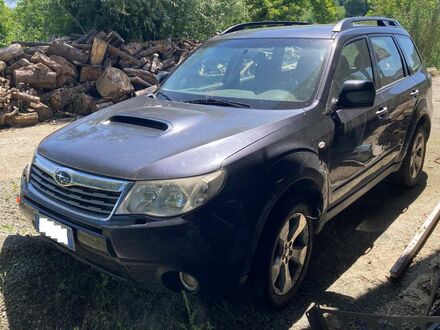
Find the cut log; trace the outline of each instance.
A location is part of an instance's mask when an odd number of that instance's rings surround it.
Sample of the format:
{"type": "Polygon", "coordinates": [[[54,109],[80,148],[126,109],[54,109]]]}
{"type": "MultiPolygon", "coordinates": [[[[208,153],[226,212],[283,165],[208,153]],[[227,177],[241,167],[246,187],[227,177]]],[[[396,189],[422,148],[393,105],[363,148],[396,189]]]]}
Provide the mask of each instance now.
{"type": "Polygon", "coordinates": [[[31,61],[30,63],[27,59],[22,58],[20,59],[14,63],[9,67],[10,71],[11,72],[17,69],[19,69],[25,67],[29,65],[31,65],[31,61]]]}
{"type": "Polygon", "coordinates": [[[12,118],[12,126],[17,127],[22,127],[31,126],[37,124],[39,119],[38,117],[38,113],[34,112],[29,112],[31,113],[21,113],[17,115],[12,118]]]}
{"type": "Polygon", "coordinates": [[[86,50],[90,51],[92,49],[92,45],[88,44],[80,44],[72,43],[71,45],[76,48],[82,50],[86,50]]]}
{"type": "Polygon", "coordinates": [[[90,64],[95,65],[101,65],[103,62],[104,58],[106,54],[108,44],[105,40],[95,38],[93,42],[93,44],[90,55],[90,64]]]}
{"type": "Polygon", "coordinates": [[[57,55],[63,57],[69,61],[73,63],[74,62],[85,64],[88,62],[89,55],[74,47],[65,43],[57,42],[53,42],[50,46],[48,50],[48,55],[57,55]]]}
{"type": "Polygon", "coordinates": [[[23,50],[21,45],[17,43],[16,43],[4,48],[0,48],[0,61],[7,62],[8,62],[14,59],[23,55],[24,54],[24,50],[23,50]]]}
{"type": "Polygon", "coordinates": [[[49,42],[38,42],[20,41],[14,41],[14,43],[22,45],[20,46],[29,47],[47,46],[50,46],[51,43],[49,42]]]}
{"type": "Polygon", "coordinates": [[[113,103],[113,102],[110,101],[108,102],[101,103],[96,105],[96,111],[98,111],[108,107],[114,104],[113,103]]]}
{"type": "Polygon", "coordinates": [[[115,47],[119,47],[123,45],[125,42],[125,41],[117,32],[113,31],[111,31],[107,36],[106,40],[112,45],[115,47]]]}
{"type": "Polygon", "coordinates": [[[6,70],[7,66],[5,62],[1,61],[0,62],[0,73],[2,73],[6,70]]]}
{"type": "Polygon", "coordinates": [[[154,73],[157,71],[159,62],[159,56],[157,53],[153,55],[153,58],[151,66],[150,71],[154,73]]]}
{"type": "Polygon", "coordinates": [[[129,78],[132,85],[136,85],[142,87],[151,87],[152,85],[141,78],[137,76],[135,77],[131,77],[129,78]]]}
{"type": "Polygon", "coordinates": [[[122,47],[123,52],[124,51],[128,54],[132,56],[136,56],[136,54],[140,52],[142,49],[142,44],[140,43],[132,42],[134,43],[130,43],[122,47]]]}
{"type": "Polygon", "coordinates": [[[31,62],[37,64],[37,63],[41,63],[45,65],[54,71],[58,73],[59,72],[61,72],[62,67],[56,62],[50,58],[46,55],[38,51],[32,56],[31,61],[31,62]]]}
{"type": "Polygon", "coordinates": [[[46,54],[47,50],[48,50],[49,46],[34,46],[36,47],[31,47],[25,50],[25,54],[27,54],[32,56],[33,55],[38,51],[44,54],[46,54]]]}
{"type": "Polygon", "coordinates": [[[65,109],[66,112],[71,113],[78,115],[87,115],[97,110],[95,99],[91,96],[81,92],[76,98],[75,100],[67,105],[65,109]]]}
{"type": "Polygon", "coordinates": [[[104,71],[103,67],[99,65],[85,65],[87,66],[82,66],[80,76],[80,82],[89,81],[97,81],[104,71]]]}
{"type": "Polygon", "coordinates": [[[28,109],[33,109],[37,114],[38,112],[38,119],[40,122],[48,120],[53,117],[53,112],[51,108],[45,104],[41,102],[35,102],[37,103],[32,103],[30,104],[28,109]]]}
{"type": "Polygon", "coordinates": [[[62,74],[74,77],[74,78],[78,78],[78,72],[75,65],[74,65],[63,57],[55,55],[51,55],[50,58],[51,59],[60,65],[62,69],[61,72],[62,74]]]}
{"type": "Polygon", "coordinates": [[[9,127],[13,125],[13,118],[17,115],[19,110],[18,107],[13,106],[9,106],[7,112],[2,114],[0,112],[0,127],[9,127]]]}
{"type": "Polygon", "coordinates": [[[73,87],[66,87],[60,88],[55,91],[50,95],[50,99],[49,104],[53,110],[59,112],[64,111],[65,107],[73,102],[78,101],[82,93],[86,92],[94,86],[89,81],[81,85],[73,87]]]}
{"type": "Polygon", "coordinates": [[[95,36],[98,31],[97,30],[93,28],[76,40],[74,42],[79,44],[87,42],[87,40],[91,37],[95,36]]]}
{"type": "Polygon", "coordinates": [[[20,100],[24,103],[28,105],[32,103],[38,103],[40,102],[40,98],[37,96],[21,92],[17,89],[16,90],[15,88],[11,90],[11,98],[20,100]]]}
{"type": "Polygon", "coordinates": [[[124,72],[130,77],[139,77],[152,85],[155,85],[156,83],[156,75],[148,71],[140,69],[126,68],[125,67],[124,72]]]}
{"type": "Polygon", "coordinates": [[[116,68],[109,67],[105,71],[97,81],[96,84],[97,89],[101,96],[106,97],[116,102],[125,96],[133,91],[133,87],[130,82],[129,77],[122,71],[116,68]]]}
{"type": "Polygon", "coordinates": [[[135,94],[136,96],[140,96],[147,95],[156,91],[157,90],[157,86],[156,85],[140,90],[136,91],[135,94]]]}
{"type": "Polygon", "coordinates": [[[108,51],[111,55],[119,57],[125,60],[129,63],[134,65],[140,67],[145,64],[141,61],[134,57],[117,48],[112,46],[113,45],[108,45],[108,51]]]}
{"type": "Polygon", "coordinates": [[[50,69],[42,63],[38,63],[36,64],[32,64],[22,68],[13,71],[13,79],[16,87],[21,83],[27,84],[32,87],[37,88],[42,88],[51,89],[56,88],[57,84],[57,74],[50,69]]]}

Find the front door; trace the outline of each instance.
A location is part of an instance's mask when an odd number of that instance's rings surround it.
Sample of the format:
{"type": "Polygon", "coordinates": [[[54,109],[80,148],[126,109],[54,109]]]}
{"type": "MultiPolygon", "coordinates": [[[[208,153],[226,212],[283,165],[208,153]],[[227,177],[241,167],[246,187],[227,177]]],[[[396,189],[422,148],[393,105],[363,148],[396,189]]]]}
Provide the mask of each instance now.
{"type": "MultiPolygon", "coordinates": [[[[382,159],[385,153],[387,141],[386,131],[388,119],[386,104],[383,96],[380,92],[376,97],[373,107],[351,109],[347,108],[336,110],[334,117],[336,126],[334,140],[330,148],[330,171],[329,175],[332,193],[330,203],[335,204],[359,185],[366,176],[371,175],[377,163],[382,159]]],[[[374,81],[373,65],[366,39],[362,38],[350,42],[345,45],[340,54],[329,98],[334,101],[338,96],[345,81],[350,80],[365,80],[374,81]]]]}

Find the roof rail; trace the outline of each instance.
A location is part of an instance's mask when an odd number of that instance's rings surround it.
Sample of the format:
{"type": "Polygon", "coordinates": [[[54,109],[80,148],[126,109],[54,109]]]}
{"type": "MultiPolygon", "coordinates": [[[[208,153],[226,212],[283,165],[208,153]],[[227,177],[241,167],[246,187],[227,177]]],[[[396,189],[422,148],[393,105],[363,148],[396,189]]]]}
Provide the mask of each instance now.
{"type": "Polygon", "coordinates": [[[352,28],[355,27],[354,23],[361,22],[366,22],[375,21],[377,24],[377,26],[384,26],[382,27],[390,26],[394,27],[401,28],[401,27],[400,23],[396,20],[384,17],[383,17],[364,16],[366,17],[357,17],[347,18],[340,21],[336,24],[333,30],[333,32],[341,32],[352,28]]]}
{"type": "Polygon", "coordinates": [[[303,21],[259,21],[257,22],[251,22],[239,24],[231,27],[220,33],[221,35],[238,31],[243,30],[247,28],[255,28],[267,26],[284,26],[303,25],[307,25],[311,24],[311,23],[303,21]]]}

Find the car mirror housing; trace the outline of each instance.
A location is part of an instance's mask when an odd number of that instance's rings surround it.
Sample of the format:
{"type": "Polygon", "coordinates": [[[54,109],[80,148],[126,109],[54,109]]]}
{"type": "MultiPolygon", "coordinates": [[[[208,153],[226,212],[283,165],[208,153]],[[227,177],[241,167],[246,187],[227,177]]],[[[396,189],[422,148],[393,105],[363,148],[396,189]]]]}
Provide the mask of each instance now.
{"type": "Polygon", "coordinates": [[[376,93],[375,85],[372,81],[364,80],[348,80],[344,82],[344,83],[341,91],[339,95],[337,104],[338,108],[356,108],[371,107],[374,105],[376,93]]]}
{"type": "Polygon", "coordinates": [[[170,72],[166,71],[161,71],[157,74],[156,78],[157,84],[160,85],[161,85],[164,80],[169,76],[170,72]]]}

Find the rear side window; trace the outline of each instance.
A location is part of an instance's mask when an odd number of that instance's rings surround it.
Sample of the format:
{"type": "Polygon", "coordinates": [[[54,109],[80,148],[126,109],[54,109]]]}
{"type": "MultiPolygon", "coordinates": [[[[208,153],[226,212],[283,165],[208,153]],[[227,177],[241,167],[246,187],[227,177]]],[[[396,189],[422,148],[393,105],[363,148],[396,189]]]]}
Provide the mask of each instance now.
{"type": "Polygon", "coordinates": [[[404,54],[406,60],[410,68],[412,73],[416,72],[422,67],[422,63],[419,55],[412,40],[408,37],[399,35],[397,38],[400,45],[404,54]]]}
{"type": "Polygon", "coordinates": [[[372,47],[373,45],[373,50],[377,59],[378,69],[381,86],[385,86],[390,84],[404,77],[404,73],[401,56],[400,55],[397,47],[392,37],[387,36],[379,37],[371,37],[372,47]]]}

